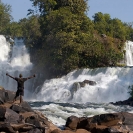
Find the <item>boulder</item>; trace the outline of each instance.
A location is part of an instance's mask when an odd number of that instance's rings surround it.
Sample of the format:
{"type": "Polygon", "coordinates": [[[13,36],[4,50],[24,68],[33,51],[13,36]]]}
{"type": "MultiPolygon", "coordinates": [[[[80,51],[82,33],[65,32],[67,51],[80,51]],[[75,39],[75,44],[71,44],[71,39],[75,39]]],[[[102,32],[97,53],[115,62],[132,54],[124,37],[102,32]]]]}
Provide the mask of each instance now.
{"type": "Polygon", "coordinates": [[[29,123],[36,126],[36,127],[41,128],[41,125],[37,117],[38,116],[32,115],[34,116],[27,117],[25,120],[26,123],[29,123]]]}
{"type": "Polygon", "coordinates": [[[118,101],[114,103],[110,103],[112,104],[117,105],[126,105],[133,106],[133,98],[132,97],[128,99],[123,101],[118,101]]]}
{"type": "MultiPolygon", "coordinates": [[[[71,116],[67,118],[66,124],[64,130],[60,129],[44,116],[41,112],[32,110],[32,109],[27,102],[20,103],[18,99],[15,103],[9,102],[13,98],[13,94],[10,98],[10,91],[6,91],[2,88],[0,88],[0,132],[9,133],[132,133],[133,131],[133,115],[132,113],[124,112],[114,113],[102,114],[91,117],[83,117],[71,116]]],[[[127,105],[132,105],[133,98],[128,98],[130,99],[121,102],[117,102],[114,104],[127,105]]],[[[86,80],[82,81],[86,84],[86,83],[90,83],[90,82],[86,80]]]]}
{"type": "Polygon", "coordinates": [[[30,106],[27,102],[22,102],[20,105],[16,104],[11,104],[13,105],[9,108],[18,113],[19,113],[23,112],[21,113],[28,112],[33,112],[33,111],[30,106]]]}
{"type": "Polygon", "coordinates": [[[15,92],[8,90],[6,90],[2,87],[0,87],[0,104],[5,104],[3,103],[9,101],[13,101],[13,100],[15,96],[15,92]]]}
{"type": "Polygon", "coordinates": [[[86,84],[88,84],[92,86],[96,85],[96,82],[95,81],[87,80],[85,79],[84,81],[80,82],[75,82],[72,87],[70,91],[71,91],[71,99],[72,99],[75,92],[82,87],[85,87],[86,84]]]}
{"type": "Polygon", "coordinates": [[[67,118],[66,125],[66,129],[70,129],[74,131],[77,129],[78,121],[79,123],[79,118],[75,116],[71,116],[67,118]]]}
{"type": "Polygon", "coordinates": [[[89,118],[85,117],[83,117],[79,118],[75,116],[75,117],[73,116],[69,117],[66,122],[66,128],[64,129],[68,129],[72,131],[74,130],[75,131],[78,129],[84,129],[92,133],[112,133],[117,132],[117,133],[121,132],[119,133],[126,132],[124,133],[128,132],[127,133],[132,131],[133,133],[133,123],[132,118],[133,120],[133,114],[131,113],[123,112],[119,112],[121,113],[112,113],[97,115],[89,118]]]}
{"type": "Polygon", "coordinates": [[[11,123],[18,124],[18,123],[20,119],[20,115],[12,110],[8,108],[6,108],[5,118],[5,122],[11,123]]]}
{"type": "Polygon", "coordinates": [[[95,81],[87,80],[82,81],[86,84],[93,85],[91,86],[96,85],[96,82],[95,81]]]}
{"type": "Polygon", "coordinates": [[[80,82],[75,82],[73,85],[75,89],[75,84],[77,89],[78,86],[79,87],[85,87],[86,84],[92,85],[96,85],[96,82],[94,81],[89,80],[85,79],[84,81],[80,82]]]}

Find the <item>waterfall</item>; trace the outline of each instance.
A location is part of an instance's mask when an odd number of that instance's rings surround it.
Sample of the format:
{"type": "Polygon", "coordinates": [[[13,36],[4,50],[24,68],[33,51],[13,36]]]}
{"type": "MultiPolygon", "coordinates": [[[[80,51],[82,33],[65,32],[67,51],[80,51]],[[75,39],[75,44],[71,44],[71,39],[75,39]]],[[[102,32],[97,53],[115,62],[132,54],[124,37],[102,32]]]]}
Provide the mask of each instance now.
{"type": "Polygon", "coordinates": [[[10,43],[6,42],[6,38],[4,36],[0,35],[0,62],[3,62],[8,60],[8,56],[10,51],[10,43]]]}
{"type": "Polygon", "coordinates": [[[133,66],[133,42],[129,41],[126,41],[125,49],[126,53],[125,57],[126,55],[126,65],[129,66],[133,66]]]}
{"type": "Polygon", "coordinates": [[[133,84],[133,67],[128,67],[129,66],[133,66],[133,42],[129,41],[128,40],[125,44],[126,56],[126,61],[127,67],[115,67],[109,68],[110,67],[105,68],[85,69],[80,70],[76,70],[61,78],[58,78],[45,81],[40,91],[36,96],[36,99],[49,102],[49,101],[53,102],[53,101],[81,103],[93,102],[97,103],[102,102],[114,102],[128,99],[130,97],[129,93],[130,89],[133,84]],[[93,86],[87,84],[85,87],[81,87],[76,89],[72,86],[76,83],[84,81],[85,80],[91,80],[96,82],[97,84],[93,86]]]}
{"type": "Polygon", "coordinates": [[[110,102],[114,102],[128,99],[129,97],[129,89],[133,84],[133,68],[127,67],[113,67],[111,68],[107,67],[109,68],[104,68],[86,69],[76,70],[63,77],[49,80],[45,81],[40,91],[36,96],[35,98],[36,100],[40,100],[48,102],[51,101],[51,102],[56,101],[65,102],[84,103],[91,102],[95,103],[110,102]],[[89,80],[97,82],[94,86],[87,84],[85,86],[78,89],[73,93],[73,90],[72,90],[74,83],[81,82],[85,80],[89,80]],[[73,96],[71,95],[74,94],[73,96]]]}
{"type": "MultiPolygon", "coordinates": [[[[12,45],[8,42],[7,42],[5,37],[2,35],[0,35],[0,80],[0,86],[4,87],[4,88],[9,90],[16,91],[17,89],[17,83],[16,81],[12,79],[7,76],[6,77],[6,73],[8,73],[14,77],[18,77],[20,73],[24,76],[23,77],[31,76],[31,72],[30,71],[32,70],[32,66],[33,66],[31,62],[30,61],[30,57],[26,47],[25,47],[22,37],[21,39],[15,38],[14,40],[14,44],[12,45]]],[[[25,97],[27,97],[29,89],[31,89],[31,83],[33,82],[32,78],[30,81],[26,81],[25,86],[25,97]]]]}

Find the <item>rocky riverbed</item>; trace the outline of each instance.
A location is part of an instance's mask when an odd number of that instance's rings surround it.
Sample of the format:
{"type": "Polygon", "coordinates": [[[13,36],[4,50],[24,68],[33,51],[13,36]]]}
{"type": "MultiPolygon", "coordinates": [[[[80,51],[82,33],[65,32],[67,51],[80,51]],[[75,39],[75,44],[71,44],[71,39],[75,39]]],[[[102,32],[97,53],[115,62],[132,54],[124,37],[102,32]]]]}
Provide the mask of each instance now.
{"type": "MultiPolygon", "coordinates": [[[[24,101],[24,102],[20,104],[18,100],[13,103],[12,101],[15,94],[14,92],[7,90],[3,89],[5,88],[0,87],[0,132],[3,133],[133,133],[133,115],[132,113],[124,112],[114,113],[102,114],[91,117],[80,117],[72,116],[68,117],[66,121],[65,128],[63,129],[58,128],[57,126],[52,123],[49,119],[44,116],[41,112],[33,110],[28,103],[24,101]]],[[[133,105],[132,103],[133,101],[130,97],[130,99],[125,101],[114,103],[112,104],[127,104],[131,106],[133,105]]]]}

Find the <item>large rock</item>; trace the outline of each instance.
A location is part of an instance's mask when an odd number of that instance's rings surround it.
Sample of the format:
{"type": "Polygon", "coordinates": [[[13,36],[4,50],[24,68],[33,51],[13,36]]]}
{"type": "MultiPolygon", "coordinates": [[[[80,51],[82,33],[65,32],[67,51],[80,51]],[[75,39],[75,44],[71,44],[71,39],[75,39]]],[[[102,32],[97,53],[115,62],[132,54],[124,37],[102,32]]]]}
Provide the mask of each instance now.
{"type": "Polygon", "coordinates": [[[29,105],[27,104],[29,103],[24,102],[20,104],[17,100],[15,103],[10,102],[0,105],[0,132],[11,133],[16,133],[17,130],[17,133],[51,133],[52,131],[58,129],[56,130],[61,131],[61,129],[60,129],[56,126],[44,116],[41,112],[33,111],[29,105]]]}
{"type": "Polygon", "coordinates": [[[77,82],[75,83],[79,83],[80,87],[85,87],[86,84],[88,84],[92,86],[96,85],[96,82],[94,81],[89,80],[85,80],[81,82],[77,82]]]}
{"type": "MultiPolygon", "coordinates": [[[[133,114],[125,112],[113,113],[103,114],[94,116],[89,118],[90,117],[81,117],[71,116],[67,118],[65,130],[61,130],[50,121],[40,112],[32,110],[28,103],[24,102],[20,104],[20,101],[18,100],[14,103],[10,102],[13,100],[14,95],[11,91],[7,91],[3,89],[5,88],[0,88],[0,132],[9,133],[60,133],[133,133],[133,114]]],[[[132,103],[133,99],[131,98],[122,102],[117,102],[114,104],[119,104],[124,105],[122,104],[128,105],[132,105],[132,103]]],[[[89,81],[85,81],[83,82],[87,82],[89,81]]]]}
{"type": "Polygon", "coordinates": [[[12,110],[3,106],[0,106],[0,121],[3,122],[14,123],[18,123],[19,118],[19,114],[18,114],[12,110]]]}
{"type": "Polygon", "coordinates": [[[0,104],[5,104],[3,103],[9,101],[13,101],[13,100],[15,96],[15,92],[8,90],[6,90],[2,87],[0,87],[0,104]]]}
{"type": "Polygon", "coordinates": [[[11,123],[18,124],[20,119],[20,115],[12,110],[8,108],[6,108],[5,118],[5,122],[11,123]]]}
{"type": "Polygon", "coordinates": [[[75,116],[71,116],[67,118],[66,125],[66,129],[70,129],[74,131],[77,129],[78,121],[79,123],[79,118],[75,116]]]}
{"type": "Polygon", "coordinates": [[[122,112],[118,113],[113,113],[97,115],[93,117],[90,118],[84,117],[79,118],[77,117],[72,116],[67,119],[66,125],[66,129],[69,129],[71,131],[75,130],[76,131],[78,129],[84,129],[91,132],[92,133],[113,133],[115,132],[120,133],[124,132],[127,133],[132,131],[133,133],[133,123],[132,118],[133,120],[133,114],[125,112],[122,112]]]}
{"type": "Polygon", "coordinates": [[[33,112],[33,111],[30,106],[27,102],[22,102],[22,103],[18,105],[19,104],[11,104],[13,105],[9,108],[18,113],[19,113],[23,112],[21,113],[28,112],[33,112]]]}
{"type": "Polygon", "coordinates": [[[81,82],[75,82],[72,87],[70,91],[71,91],[71,99],[72,99],[75,92],[78,92],[76,91],[82,87],[85,87],[86,84],[88,84],[92,86],[96,85],[96,82],[94,81],[89,80],[85,80],[81,82]]]}
{"type": "Polygon", "coordinates": [[[126,105],[133,106],[133,98],[132,97],[128,99],[123,101],[118,101],[114,103],[110,103],[112,104],[117,105],[126,105]]]}

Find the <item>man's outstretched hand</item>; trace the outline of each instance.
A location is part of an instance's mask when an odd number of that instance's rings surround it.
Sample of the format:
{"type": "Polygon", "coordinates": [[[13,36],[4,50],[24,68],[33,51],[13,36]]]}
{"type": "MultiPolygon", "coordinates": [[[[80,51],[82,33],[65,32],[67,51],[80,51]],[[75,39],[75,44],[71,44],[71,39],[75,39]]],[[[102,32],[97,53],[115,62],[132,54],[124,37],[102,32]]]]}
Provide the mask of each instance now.
{"type": "Polygon", "coordinates": [[[36,77],[35,73],[33,76],[34,77],[36,77]]]}
{"type": "Polygon", "coordinates": [[[5,74],[8,76],[8,73],[5,74]]]}

